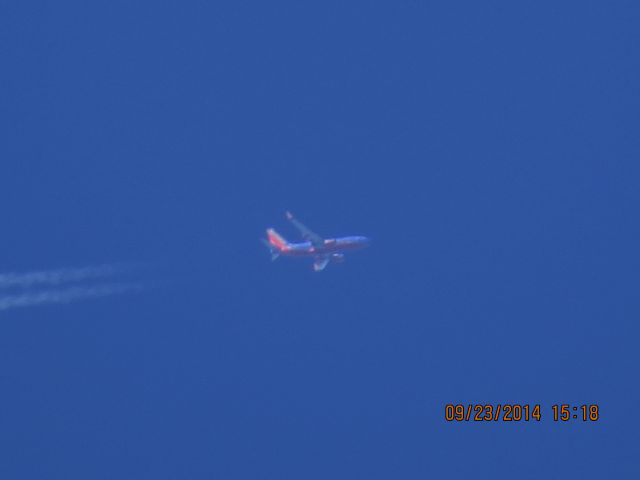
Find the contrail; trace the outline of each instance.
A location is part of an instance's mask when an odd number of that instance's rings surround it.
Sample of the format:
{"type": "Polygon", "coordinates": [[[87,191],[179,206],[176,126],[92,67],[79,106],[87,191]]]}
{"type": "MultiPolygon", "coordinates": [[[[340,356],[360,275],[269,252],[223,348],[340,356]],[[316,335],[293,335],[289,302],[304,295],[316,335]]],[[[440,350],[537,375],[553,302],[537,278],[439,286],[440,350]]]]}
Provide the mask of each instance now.
{"type": "Polygon", "coordinates": [[[79,300],[103,297],[133,292],[138,292],[144,290],[144,285],[137,283],[116,283],[85,287],[72,287],[64,289],[52,290],[33,293],[25,293],[21,294],[0,296],[0,311],[7,310],[13,308],[34,306],[48,304],[53,304],[68,303],[79,300]]]}
{"type": "Polygon", "coordinates": [[[77,268],[67,268],[55,270],[43,271],[37,271],[22,273],[10,273],[0,274],[0,288],[18,287],[25,288],[41,284],[58,285],[64,283],[76,282],[86,280],[104,278],[128,271],[131,268],[123,264],[103,264],[105,265],[92,266],[77,268]]]}

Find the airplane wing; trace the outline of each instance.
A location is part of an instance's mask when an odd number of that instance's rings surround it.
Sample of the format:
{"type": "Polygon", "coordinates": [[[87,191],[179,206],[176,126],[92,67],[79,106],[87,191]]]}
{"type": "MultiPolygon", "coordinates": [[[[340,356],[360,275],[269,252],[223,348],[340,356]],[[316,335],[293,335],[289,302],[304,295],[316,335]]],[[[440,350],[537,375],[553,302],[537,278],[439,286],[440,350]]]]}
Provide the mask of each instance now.
{"type": "MultiPolygon", "coordinates": [[[[289,219],[295,227],[299,230],[301,234],[304,239],[311,242],[314,246],[318,247],[324,245],[324,239],[312,231],[296,219],[290,212],[286,212],[287,219],[289,219]]],[[[320,269],[324,268],[325,265],[320,269]]]]}
{"type": "Polygon", "coordinates": [[[320,271],[324,269],[330,261],[331,257],[327,255],[323,256],[319,256],[315,257],[315,260],[313,266],[315,272],[320,271]]]}

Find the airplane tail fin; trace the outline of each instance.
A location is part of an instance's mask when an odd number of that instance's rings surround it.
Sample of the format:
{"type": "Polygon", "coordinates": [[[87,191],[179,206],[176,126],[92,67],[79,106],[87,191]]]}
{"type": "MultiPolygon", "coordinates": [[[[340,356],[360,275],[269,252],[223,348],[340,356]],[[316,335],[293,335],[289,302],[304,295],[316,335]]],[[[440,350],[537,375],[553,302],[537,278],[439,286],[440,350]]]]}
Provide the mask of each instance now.
{"type": "Polygon", "coordinates": [[[275,247],[279,251],[286,250],[288,246],[288,242],[279,234],[272,228],[268,228],[267,231],[268,242],[271,247],[275,247]]]}

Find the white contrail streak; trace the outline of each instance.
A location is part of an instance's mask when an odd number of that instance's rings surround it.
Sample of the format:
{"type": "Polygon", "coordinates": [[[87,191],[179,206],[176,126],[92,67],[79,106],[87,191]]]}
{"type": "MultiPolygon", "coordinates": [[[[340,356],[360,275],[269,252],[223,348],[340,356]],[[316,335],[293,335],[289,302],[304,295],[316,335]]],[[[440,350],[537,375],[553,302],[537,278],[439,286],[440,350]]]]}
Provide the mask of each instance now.
{"type": "Polygon", "coordinates": [[[107,284],[85,287],[72,287],[64,289],[52,290],[33,293],[25,293],[21,294],[0,296],[0,311],[7,310],[13,308],[34,306],[48,304],[53,304],[68,303],[80,300],[86,299],[103,297],[126,293],[138,292],[144,289],[144,286],[138,283],[116,283],[114,284],[107,284]]]}
{"type": "Polygon", "coordinates": [[[125,272],[130,268],[122,264],[106,264],[104,265],[92,266],[77,268],[67,268],[55,270],[26,272],[27,273],[10,273],[0,274],[0,288],[18,287],[25,288],[40,284],[58,285],[64,283],[75,282],[84,280],[97,279],[111,276],[125,272]]]}

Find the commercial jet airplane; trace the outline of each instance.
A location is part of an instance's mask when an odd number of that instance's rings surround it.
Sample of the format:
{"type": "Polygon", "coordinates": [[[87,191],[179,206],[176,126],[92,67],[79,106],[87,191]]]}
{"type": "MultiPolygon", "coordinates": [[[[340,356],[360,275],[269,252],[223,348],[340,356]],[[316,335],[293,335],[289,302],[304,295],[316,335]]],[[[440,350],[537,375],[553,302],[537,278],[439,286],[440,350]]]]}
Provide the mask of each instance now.
{"type": "Polygon", "coordinates": [[[336,238],[324,239],[309,229],[295,218],[290,212],[286,212],[286,216],[299,231],[305,241],[297,243],[288,242],[272,228],[267,229],[267,239],[261,239],[270,250],[272,260],[277,259],[280,255],[285,256],[309,258],[314,258],[313,271],[321,271],[331,262],[339,262],[344,261],[344,252],[362,248],[370,245],[370,239],[364,236],[349,236],[336,238]]]}

